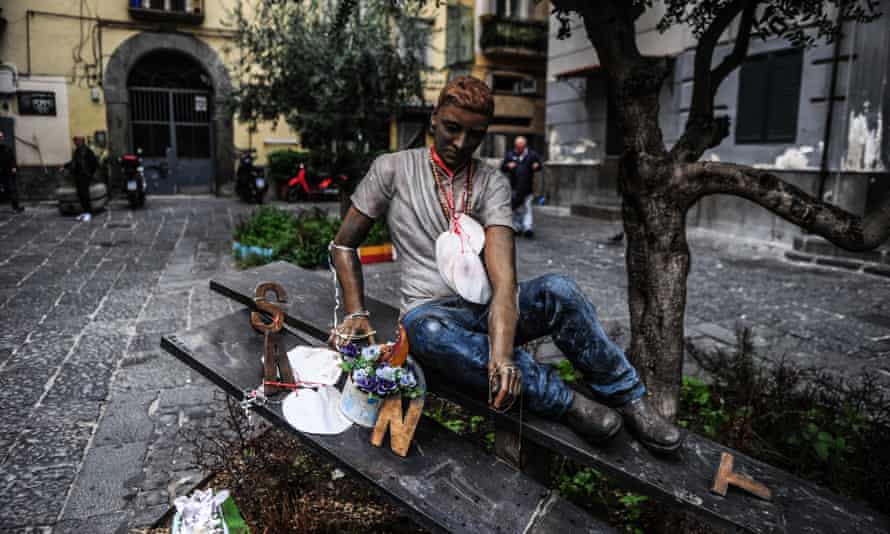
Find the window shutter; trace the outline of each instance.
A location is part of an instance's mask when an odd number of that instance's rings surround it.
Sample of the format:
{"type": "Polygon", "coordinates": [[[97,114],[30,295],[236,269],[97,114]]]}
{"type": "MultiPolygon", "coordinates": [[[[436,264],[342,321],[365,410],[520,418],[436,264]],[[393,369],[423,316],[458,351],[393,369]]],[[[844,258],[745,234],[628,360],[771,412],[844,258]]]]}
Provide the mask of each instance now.
{"type": "Polygon", "coordinates": [[[768,111],[768,78],[769,70],[768,55],[749,57],[742,66],[740,72],[738,103],[736,113],[736,142],[757,142],[763,140],[766,118],[768,111]]]}
{"type": "Polygon", "coordinates": [[[769,114],[766,120],[766,141],[792,141],[796,139],[802,64],[802,54],[800,49],[773,55],[770,62],[770,89],[768,97],[769,105],[769,114]]]}
{"type": "Polygon", "coordinates": [[[461,33],[460,38],[461,46],[460,61],[468,63],[472,62],[474,57],[474,8],[467,6],[461,6],[461,10],[460,29],[461,33]]]}
{"type": "Polygon", "coordinates": [[[449,5],[447,9],[446,34],[446,64],[451,65],[459,61],[461,32],[461,10],[459,6],[449,5]]]}

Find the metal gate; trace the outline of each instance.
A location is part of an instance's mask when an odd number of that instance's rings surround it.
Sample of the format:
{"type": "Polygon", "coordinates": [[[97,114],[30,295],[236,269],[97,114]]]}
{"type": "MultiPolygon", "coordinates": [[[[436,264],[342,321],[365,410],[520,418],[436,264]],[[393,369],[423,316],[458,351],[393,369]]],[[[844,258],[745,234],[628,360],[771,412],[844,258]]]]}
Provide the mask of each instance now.
{"type": "Polygon", "coordinates": [[[141,148],[145,166],[148,192],[156,194],[191,193],[212,193],[213,161],[213,130],[211,126],[211,92],[201,90],[140,87],[131,87],[130,92],[130,102],[133,149],[141,148]]]}

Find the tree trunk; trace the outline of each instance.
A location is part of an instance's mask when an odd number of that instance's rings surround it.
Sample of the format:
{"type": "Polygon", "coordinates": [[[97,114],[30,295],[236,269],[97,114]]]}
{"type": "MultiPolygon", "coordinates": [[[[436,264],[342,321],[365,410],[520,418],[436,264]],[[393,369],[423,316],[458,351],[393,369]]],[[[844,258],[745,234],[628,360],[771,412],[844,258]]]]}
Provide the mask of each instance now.
{"type": "Polygon", "coordinates": [[[627,247],[626,260],[627,264],[631,326],[631,342],[629,356],[647,387],[650,399],[658,410],[673,420],[678,412],[684,348],[684,323],[686,296],[686,283],[689,267],[689,253],[685,232],[685,212],[667,197],[645,194],[624,194],[623,215],[627,247]]]}

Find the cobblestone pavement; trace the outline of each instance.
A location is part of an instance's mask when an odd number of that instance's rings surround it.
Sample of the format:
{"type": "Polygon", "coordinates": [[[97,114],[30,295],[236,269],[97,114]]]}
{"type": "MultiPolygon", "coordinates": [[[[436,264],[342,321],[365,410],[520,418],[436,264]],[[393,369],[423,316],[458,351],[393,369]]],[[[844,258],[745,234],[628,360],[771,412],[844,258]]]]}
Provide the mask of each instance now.
{"type": "MultiPolygon", "coordinates": [[[[22,216],[0,211],[0,444],[0,532],[117,532],[154,522],[167,511],[173,499],[205,477],[192,463],[191,446],[180,430],[218,424],[222,397],[211,384],[159,349],[159,335],[205,322],[236,309],[228,300],[210,293],[207,279],[233,268],[229,254],[232,225],[247,208],[231,200],[204,198],[150,199],[146,210],[113,209],[84,224],[59,216],[50,207],[31,207],[22,216]]],[[[687,334],[703,343],[732,343],[737,322],[753,326],[757,343],[765,352],[853,373],[868,367],[890,377],[890,284],[886,279],[840,270],[786,263],[776,249],[754,244],[741,244],[706,235],[692,234],[693,267],[689,282],[687,334]]],[[[626,341],[628,327],[623,247],[604,244],[619,227],[588,219],[540,215],[537,239],[518,241],[520,278],[562,271],[576,278],[597,307],[608,328],[626,341]]],[[[395,304],[397,276],[394,264],[368,266],[366,275],[369,294],[395,304]]]]}

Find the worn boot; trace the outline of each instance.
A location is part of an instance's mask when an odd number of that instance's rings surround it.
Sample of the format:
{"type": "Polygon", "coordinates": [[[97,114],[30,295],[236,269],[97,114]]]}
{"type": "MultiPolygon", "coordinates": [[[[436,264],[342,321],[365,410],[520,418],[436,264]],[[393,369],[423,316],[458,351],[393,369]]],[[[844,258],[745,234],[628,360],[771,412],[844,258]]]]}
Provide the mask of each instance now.
{"type": "Polygon", "coordinates": [[[607,440],[615,435],[620,431],[622,424],[622,418],[616,411],[592,400],[576,392],[572,403],[564,417],[565,421],[572,430],[591,443],[598,443],[607,440]]]}
{"type": "Polygon", "coordinates": [[[654,409],[645,397],[632,401],[616,409],[622,415],[628,428],[642,444],[654,452],[667,453],[677,450],[682,444],[685,435],[674,425],[654,409]]]}

